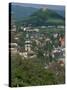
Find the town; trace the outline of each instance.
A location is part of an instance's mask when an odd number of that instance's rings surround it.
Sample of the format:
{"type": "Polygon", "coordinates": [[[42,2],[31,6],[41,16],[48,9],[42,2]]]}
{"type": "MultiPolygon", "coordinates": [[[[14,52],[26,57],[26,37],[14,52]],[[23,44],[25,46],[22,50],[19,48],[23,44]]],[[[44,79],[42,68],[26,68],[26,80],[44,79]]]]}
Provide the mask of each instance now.
{"type": "MultiPolygon", "coordinates": [[[[11,60],[10,59],[11,67],[11,86],[14,87],[30,86],[45,85],[51,85],[64,84],[65,82],[65,17],[57,13],[59,12],[54,12],[57,10],[48,9],[50,8],[46,8],[42,7],[42,8],[37,7],[40,9],[34,8],[26,7],[21,6],[21,10],[20,9],[18,5],[17,11],[18,9],[19,8],[18,14],[16,11],[14,11],[11,15],[11,24],[9,32],[10,34],[10,38],[9,49],[11,60]],[[24,16],[24,17],[20,17],[21,15],[21,13],[19,11],[21,11],[22,13],[22,16],[24,16]],[[17,16],[15,15],[19,16],[16,18],[15,19],[14,15],[17,16]],[[27,10],[29,8],[29,10],[32,9],[32,12],[27,10]],[[26,14],[30,13],[32,14],[28,15],[26,14]],[[21,18],[18,21],[17,18],[21,18]],[[26,11],[23,10],[25,9],[26,11]],[[26,15],[26,18],[25,16],[26,15]]],[[[15,7],[14,6],[12,10],[15,10],[15,7]]],[[[36,6],[35,4],[34,6],[36,6]]]]}
{"type": "Polygon", "coordinates": [[[64,26],[56,26],[58,27],[52,26],[42,26],[38,28],[32,28],[31,26],[29,27],[25,27],[21,26],[20,29],[21,30],[17,32],[16,30],[16,26],[14,24],[12,29],[11,32],[12,36],[14,34],[11,39],[13,38],[13,43],[11,40],[11,54],[16,54],[18,53],[21,57],[22,55],[23,60],[25,58],[33,58],[37,57],[37,53],[39,49],[40,50],[44,53],[42,53],[44,57],[47,56],[47,57],[51,56],[54,62],[55,57],[59,63],[61,62],[63,63],[60,63],[64,65],[65,51],[65,40],[64,33],[63,29],[64,31],[64,26]],[[18,42],[21,41],[18,39],[21,39],[22,45],[18,42]],[[54,29],[53,31],[51,30],[54,29]],[[42,28],[42,32],[41,30],[42,28]],[[22,38],[21,36],[22,34],[22,38]],[[23,36],[24,34],[24,38],[23,36]],[[49,30],[51,31],[48,31],[49,30]]]}
{"type": "MultiPolygon", "coordinates": [[[[36,62],[32,64],[36,64],[36,63],[38,59],[40,64],[41,63],[44,69],[47,70],[52,70],[53,74],[54,72],[56,76],[55,77],[57,76],[60,77],[64,78],[59,81],[61,81],[61,83],[64,83],[64,79],[65,79],[64,74],[65,70],[63,69],[65,66],[65,37],[64,28],[65,30],[64,26],[58,26],[56,27],[52,26],[54,27],[50,26],[44,26],[36,28],[30,27],[32,26],[28,27],[21,26],[19,31],[17,31],[16,25],[13,25],[13,26],[10,32],[11,32],[11,41],[10,46],[11,46],[10,50],[11,54],[11,57],[16,57],[16,54],[18,57],[18,54],[21,58],[23,62],[23,60],[27,62],[27,59],[29,64],[30,60],[34,61],[36,62]],[[59,70],[60,67],[60,72],[59,70]]],[[[18,60],[20,61],[19,58],[18,60]]]]}

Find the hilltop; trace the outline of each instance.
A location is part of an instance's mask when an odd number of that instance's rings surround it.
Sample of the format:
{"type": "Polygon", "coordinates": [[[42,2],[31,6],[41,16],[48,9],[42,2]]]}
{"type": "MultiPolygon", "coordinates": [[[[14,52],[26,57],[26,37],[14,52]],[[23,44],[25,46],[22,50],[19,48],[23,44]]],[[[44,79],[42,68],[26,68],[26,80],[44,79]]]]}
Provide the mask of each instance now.
{"type": "Polygon", "coordinates": [[[22,19],[22,24],[28,25],[31,24],[32,26],[36,26],[49,25],[64,25],[64,17],[63,17],[57,13],[52,10],[48,9],[41,9],[43,8],[40,9],[37,11],[33,13],[33,14],[26,18],[25,17],[23,21],[22,19]]]}

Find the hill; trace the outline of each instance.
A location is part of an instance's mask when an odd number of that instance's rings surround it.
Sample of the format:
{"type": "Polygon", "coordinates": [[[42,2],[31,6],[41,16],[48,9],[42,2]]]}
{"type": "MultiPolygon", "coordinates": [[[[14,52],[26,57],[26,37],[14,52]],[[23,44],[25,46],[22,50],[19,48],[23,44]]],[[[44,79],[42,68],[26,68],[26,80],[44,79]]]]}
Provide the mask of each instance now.
{"type": "Polygon", "coordinates": [[[31,7],[26,7],[19,5],[11,5],[11,15],[13,15],[16,21],[19,21],[25,17],[29,16],[30,15],[37,10],[38,10],[38,9],[31,7]]]}
{"type": "Polygon", "coordinates": [[[39,9],[39,10],[35,12],[31,15],[23,20],[22,19],[23,24],[27,25],[32,24],[32,26],[36,26],[47,25],[64,25],[64,17],[63,17],[57,13],[52,10],[48,9],[39,9]]]}

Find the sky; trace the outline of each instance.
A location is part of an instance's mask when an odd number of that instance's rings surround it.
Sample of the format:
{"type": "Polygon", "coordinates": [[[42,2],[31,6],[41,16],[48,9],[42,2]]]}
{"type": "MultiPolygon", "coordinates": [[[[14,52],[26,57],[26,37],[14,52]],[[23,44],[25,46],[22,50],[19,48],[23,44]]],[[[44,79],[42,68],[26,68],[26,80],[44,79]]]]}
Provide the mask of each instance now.
{"type": "Polygon", "coordinates": [[[18,5],[26,7],[30,7],[39,8],[47,8],[60,10],[64,10],[65,7],[64,6],[56,5],[51,5],[39,4],[35,4],[23,3],[12,3],[12,5],[18,5]]]}

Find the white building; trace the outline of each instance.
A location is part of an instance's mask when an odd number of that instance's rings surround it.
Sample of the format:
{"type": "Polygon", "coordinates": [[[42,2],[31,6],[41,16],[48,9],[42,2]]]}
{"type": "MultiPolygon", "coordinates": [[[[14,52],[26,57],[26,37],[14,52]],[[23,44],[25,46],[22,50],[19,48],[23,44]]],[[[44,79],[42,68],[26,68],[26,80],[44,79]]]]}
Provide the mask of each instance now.
{"type": "Polygon", "coordinates": [[[18,52],[17,49],[18,48],[11,48],[11,52],[12,54],[16,54],[18,52]]]}
{"type": "Polygon", "coordinates": [[[11,43],[11,48],[10,49],[12,54],[16,54],[18,52],[17,48],[18,44],[16,43],[11,43]]]}
{"type": "Polygon", "coordinates": [[[31,42],[32,41],[28,40],[26,41],[25,42],[25,51],[30,52],[31,50],[31,42]]]}
{"type": "Polygon", "coordinates": [[[17,47],[19,45],[16,43],[11,43],[11,46],[13,46],[17,47]]]}
{"type": "Polygon", "coordinates": [[[25,51],[26,51],[30,52],[31,50],[31,45],[29,44],[25,44],[25,51]]]}
{"type": "Polygon", "coordinates": [[[16,25],[13,25],[12,29],[10,30],[12,31],[16,31],[16,25]]]}
{"type": "Polygon", "coordinates": [[[63,28],[64,30],[64,26],[57,26],[57,28],[63,28]]]}
{"type": "Polygon", "coordinates": [[[56,33],[52,35],[54,36],[52,37],[57,38],[58,37],[58,33],[56,33]]]}

